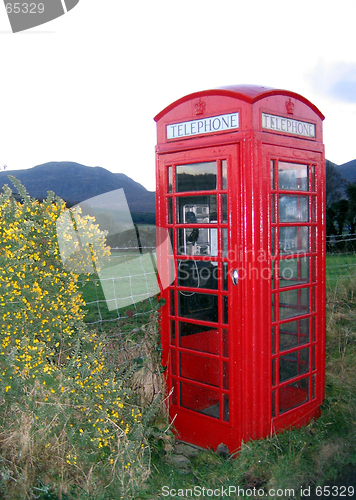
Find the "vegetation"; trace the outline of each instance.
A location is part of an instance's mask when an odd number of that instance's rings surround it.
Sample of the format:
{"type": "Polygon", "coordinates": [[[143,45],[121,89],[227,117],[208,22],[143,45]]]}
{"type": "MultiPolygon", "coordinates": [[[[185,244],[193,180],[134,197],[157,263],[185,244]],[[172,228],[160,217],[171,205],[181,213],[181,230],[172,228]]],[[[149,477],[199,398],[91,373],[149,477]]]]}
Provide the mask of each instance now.
{"type": "MultiPolygon", "coordinates": [[[[169,457],[171,445],[167,444],[161,448],[156,447],[152,462],[152,472],[139,498],[157,498],[164,485],[176,491],[192,488],[197,485],[212,490],[231,485],[246,489],[262,489],[267,499],[269,489],[280,489],[279,498],[293,498],[288,494],[282,494],[282,490],[294,490],[296,498],[300,498],[301,488],[305,489],[311,487],[310,491],[316,493],[316,486],[341,484],[347,487],[354,486],[356,491],[355,476],[347,482],[347,473],[355,470],[356,462],[356,388],[355,384],[356,364],[356,281],[345,275],[330,281],[328,286],[327,311],[326,395],[322,410],[322,416],[305,427],[286,431],[263,440],[246,442],[234,458],[228,459],[210,451],[201,451],[190,459],[190,466],[184,470],[178,468],[176,463],[170,464],[169,457]],[[340,473],[345,479],[340,483],[336,483],[340,473]]],[[[327,264],[336,265],[333,257],[327,264]]],[[[316,498],[327,498],[319,494],[316,498]]],[[[348,497],[353,497],[349,489],[348,497]]],[[[354,255],[352,263],[356,263],[354,255]]],[[[254,494],[249,498],[257,498],[254,494]]]]}
{"type": "MultiPolygon", "coordinates": [[[[293,489],[299,498],[301,487],[333,484],[340,473],[356,465],[356,387],[354,382],[356,370],[356,283],[354,277],[355,255],[340,254],[328,256],[326,396],[321,417],[304,428],[289,430],[262,440],[244,443],[234,458],[196,449],[184,462],[184,467],[177,465],[175,443],[164,408],[157,315],[147,303],[136,309],[124,308],[104,330],[87,324],[88,318],[95,319],[94,310],[84,304],[101,294],[96,275],[88,275],[109,252],[104,235],[91,218],[82,218],[80,213],[67,214],[67,222],[74,221],[79,232],[92,234],[90,238],[75,243],[65,268],[60,257],[57,228],[66,212],[64,202],[50,194],[41,204],[30,198],[20,184],[13,180],[22,198],[21,204],[13,198],[8,187],[0,196],[0,399],[0,499],[77,500],[156,499],[162,497],[162,487],[181,489],[198,487],[212,489],[231,486],[263,489],[267,499],[269,489],[293,489]],[[93,249],[89,242],[94,240],[98,243],[93,249]]],[[[71,232],[62,231],[67,239],[71,232]]]]}
{"type": "Polygon", "coordinates": [[[105,244],[105,236],[90,217],[82,218],[79,212],[68,213],[62,200],[51,195],[42,203],[30,198],[21,185],[13,179],[22,199],[21,204],[14,199],[10,188],[5,187],[0,198],[0,380],[0,494],[3,499],[50,498],[131,498],[150,472],[150,446],[148,440],[152,433],[151,420],[160,407],[159,379],[154,370],[158,365],[156,316],[151,314],[151,323],[143,325],[123,341],[119,331],[110,335],[89,329],[83,321],[85,304],[77,284],[80,271],[85,277],[91,268],[98,269],[98,262],[107,256],[110,250],[105,244]],[[143,390],[138,371],[150,370],[151,391],[143,390]],[[67,243],[69,251],[61,252],[57,229],[67,243]],[[139,352],[135,351],[138,336],[142,336],[139,352]],[[82,238],[74,239],[77,232],[82,238]]]}
{"type": "Polygon", "coordinates": [[[326,232],[329,237],[335,235],[339,238],[334,239],[333,244],[337,243],[337,250],[350,250],[350,246],[355,251],[355,244],[343,236],[346,234],[354,235],[356,231],[356,183],[349,183],[345,180],[337,169],[336,165],[329,161],[326,162],[326,232]],[[345,246],[345,238],[347,243],[345,246]]]}

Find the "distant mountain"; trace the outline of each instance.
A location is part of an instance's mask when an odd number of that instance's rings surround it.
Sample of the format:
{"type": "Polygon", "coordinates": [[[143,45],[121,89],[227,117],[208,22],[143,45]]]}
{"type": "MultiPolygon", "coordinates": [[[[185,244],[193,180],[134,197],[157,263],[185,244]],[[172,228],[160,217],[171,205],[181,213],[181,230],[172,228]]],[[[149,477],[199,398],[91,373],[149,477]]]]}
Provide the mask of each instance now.
{"type": "Polygon", "coordinates": [[[356,159],[351,161],[350,161],[341,165],[337,166],[337,169],[346,180],[347,181],[352,183],[356,182],[356,159]]]}
{"type": "Polygon", "coordinates": [[[143,214],[147,214],[150,223],[154,223],[155,203],[155,193],[149,191],[143,186],[122,173],[113,173],[101,167],[90,167],[74,162],[50,162],[24,170],[8,170],[0,172],[0,191],[5,184],[12,185],[7,176],[11,175],[15,177],[24,185],[30,196],[40,199],[46,198],[48,191],[52,191],[67,202],[68,207],[101,194],[118,189],[123,189],[132,215],[136,223],[134,214],[141,214],[139,218],[141,222],[146,220],[143,214]]]}

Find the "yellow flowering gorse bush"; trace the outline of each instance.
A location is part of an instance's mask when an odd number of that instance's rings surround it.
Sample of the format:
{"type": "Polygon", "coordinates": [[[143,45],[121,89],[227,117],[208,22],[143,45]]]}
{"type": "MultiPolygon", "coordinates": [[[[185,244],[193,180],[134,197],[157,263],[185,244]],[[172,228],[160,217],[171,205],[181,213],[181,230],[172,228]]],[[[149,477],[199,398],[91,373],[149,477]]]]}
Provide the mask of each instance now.
{"type": "Polygon", "coordinates": [[[51,194],[41,203],[29,197],[21,184],[15,179],[11,178],[22,198],[21,203],[15,200],[9,187],[5,186],[0,197],[0,396],[4,419],[18,414],[20,408],[33,417],[34,432],[46,428],[47,448],[65,429],[66,439],[62,460],[69,469],[73,467],[82,470],[84,475],[91,464],[100,461],[109,468],[111,474],[120,476],[121,484],[125,483],[123,477],[137,465],[142,476],[148,472],[142,469],[147,450],[142,413],[135,394],[130,388],[130,379],[135,371],[135,365],[127,366],[118,364],[117,347],[113,341],[87,328],[83,321],[85,304],[78,286],[78,273],[96,269],[100,259],[109,258],[110,250],[105,243],[105,235],[90,217],[82,217],[79,210],[69,213],[63,200],[51,194]],[[67,240],[70,247],[66,250],[62,243],[67,240]]]}

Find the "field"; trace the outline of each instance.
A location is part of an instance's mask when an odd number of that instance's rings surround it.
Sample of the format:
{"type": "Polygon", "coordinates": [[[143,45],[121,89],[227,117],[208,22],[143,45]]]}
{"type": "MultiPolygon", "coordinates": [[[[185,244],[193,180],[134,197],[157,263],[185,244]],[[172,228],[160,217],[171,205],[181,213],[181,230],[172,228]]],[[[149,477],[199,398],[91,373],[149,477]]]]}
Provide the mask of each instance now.
{"type": "Polygon", "coordinates": [[[100,324],[105,327],[106,320],[112,323],[127,317],[126,311],[131,311],[139,315],[145,314],[154,308],[155,297],[159,291],[157,284],[155,268],[155,255],[149,252],[141,254],[137,251],[128,254],[117,250],[112,252],[110,264],[105,266],[99,273],[86,278],[82,277],[80,281],[82,294],[86,304],[86,309],[85,323],[90,324],[100,324]]]}
{"type": "Polygon", "coordinates": [[[241,488],[254,498],[275,498],[270,492],[278,490],[278,498],[301,498],[302,490],[310,498],[327,498],[331,495],[337,498],[356,498],[356,383],[356,304],[354,299],[356,291],[356,254],[327,256],[327,341],[326,364],[326,397],[323,405],[321,418],[300,429],[287,431],[263,440],[244,443],[239,453],[231,460],[209,451],[201,451],[190,455],[188,450],[175,452],[173,443],[163,443],[155,448],[151,476],[137,498],[161,498],[164,492],[180,493],[183,498],[191,498],[190,493],[196,487],[202,496],[203,489],[214,498],[219,498],[223,487],[241,488]],[[254,488],[260,491],[260,496],[252,493],[254,488]]]}
{"type": "MultiPolygon", "coordinates": [[[[264,491],[267,498],[274,498],[267,493],[274,489],[279,491],[279,498],[301,498],[301,488],[310,493],[311,498],[324,498],[324,486],[335,486],[334,492],[339,491],[339,487],[346,486],[345,494],[347,498],[356,498],[351,486],[356,488],[354,470],[356,466],[356,389],[355,385],[356,365],[356,305],[353,297],[356,292],[356,254],[329,254],[327,258],[327,347],[326,370],[326,395],[321,418],[301,429],[291,430],[263,440],[244,443],[239,453],[231,460],[212,452],[178,447],[171,432],[159,433],[168,427],[164,420],[157,424],[157,438],[152,440],[151,475],[136,492],[134,498],[151,499],[164,498],[169,491],[183,498],[191,498],[190,493],[197,486],[196,492],[202,494],[202,487],[206,492],[215,490],[216,495],[228,486],[264,491]],[[293,489],[295,496],[289,495],[293,489]]],[[[87,301],[93,301],[98,292],[88,288],[83,290],[87,301]]],[[[125,317],[125,308],[119,312],[119,317],[125,317]]],[[[117,313],[107,311],[108,318],[117,313]]],[[[136,326],[134,321],[128,325],[136,326]]]]}
{"type": "MultiPolygon", "coordinates": [[[[88,456],[93,462],[92,469],[84,474],[87,458],[73,467],[59,456],[67,445],[70,434],[53,435],[47,452],[40,431],[46,435],[47,427],[39,427],[32,436],[25,435],[29,428],[10,433],[12,423],[4,412],[2,443],[6,450],[11,443],[11,454],[0,454],[0,498],[37,500],[118,500],[209,497],[220,498],[230,492],[229,498],[238,498],[237,489],[250,498],[274,499],[321,498],[355,498],[356,482],[356,306],[354,298],[356,293],[356,254],[327,255],[327,321],[326,394],[321,418],[300,429],[292,429],[265,439],[243,443],[240,451],[232,457],[206,450],[200,450],[177,443],[162,405],[157,403],[156,396],[163,393],[163,378],[160,372],[160,352],[156,310],[159,305],[154,294],[155,276],[150,254],[141,257],[136,253],[127,258],[115,251],[112,268],[103,269],[101,276],[93,275],[81,280],[81,290],[86,303],[86,322],[91,329],[101,331],[108,339],[120,340],[118,360],[124,360],[122,378],[134,402],[135,395],[141,398],[142,414],[146,416],[136,429],[145,436],[145,456],[132,467],[131,458],[123,468],[108,469],[100,459],[94,459],[88,446],[88,456]],[[18,453],[23,453],[24,443],[28,443],[26,467],[18,453]],[[106,300],[109,296],[120,307],[109,310],[106,300]],[[23,492],[22,496],[11,495],[6,485],[23,492]],[[104,289],[111,280],[111,288],[104,289]],[[111,279],[113,269],[116,279],[111,279]],[[140,294],[146,294],[142,302],[140,294]],[[137,282],[131,280],[136,276],[137,282]]],[[[87,432],[84,419],[77,422],[77,446],[87,432]]],[[[16,405],[14,415],[28,416],[27,410],[16,405]]],[[[48,424],[52,426],[58,417],[59,411],[48,424]]],[[[106,388],[102,395],[104,402],[108,395],[106,388]]],[[[61,406],[65,420],[68,411],[61,406]]]]}
{"type": "MultiPolygon", "coordinates": [[[[100,275],[92,275],[88,280],[82,280],[81,290],[86,303],[86,315],[85,320],[89,325],[107,320],[112,321],[126,317],[125,310],[147,311],[151,307],[153,298],[158,292],[156,274],[154,268],[156,256],[152,253],[145,253],[141,255],[136,251],[130,255],[117,250],[113,251],[112,266],[104,269],[100,275]]],[[[326,277],[328,290],[334,289],[337,281],[345,279],[354,279],[356,275],[356,253],[327,254],[326,262],[326,277]]]]}
{"type": "Polygon", "coordinates": [[[356,253],[340,253],[338,254],[327,254],[326,265],[326,272],[327,284],[328,288],[332,288],[335,281],[344,278],[355,278],[356,274],[356,253]]]}

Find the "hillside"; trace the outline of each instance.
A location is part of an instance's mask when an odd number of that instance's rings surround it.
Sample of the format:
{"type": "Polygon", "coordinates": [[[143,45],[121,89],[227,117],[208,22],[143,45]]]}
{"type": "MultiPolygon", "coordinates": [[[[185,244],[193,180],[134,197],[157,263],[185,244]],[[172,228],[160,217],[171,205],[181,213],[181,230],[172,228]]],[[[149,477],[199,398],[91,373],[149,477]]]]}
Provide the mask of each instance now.
{"type": "Polygon", "coordinates": [[[353,160],[338,166],[338,169],[341,174],[348,182],[352,182],[352,183],[356,182],[356,159],[354,160],[353,160]]]}
{"type": "Polygon", "coordinates": [[[124,174],[120,173],[113,173],[101,167],[89,167],[73,162],[49,162],[29,169],[19,170],[7,170],[0,173],[0,190],[4,184],[11,184],[7,176],[11,175],[17,178],[24,185],[31,196],[41,199],[46,197],[48,191],[52,191],[66,201],[69,206],[112,190],[124,189],[127,201],[134,220],[138,218],[133,214],[142,214],[139,218],[145,220],[144,214],[150,214],[149,218],[151,222],[152,216],[155,212],[155,193],[150,191],[124,174]]]}

